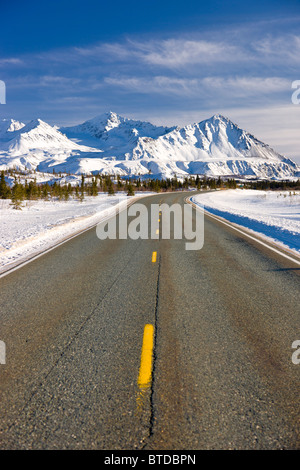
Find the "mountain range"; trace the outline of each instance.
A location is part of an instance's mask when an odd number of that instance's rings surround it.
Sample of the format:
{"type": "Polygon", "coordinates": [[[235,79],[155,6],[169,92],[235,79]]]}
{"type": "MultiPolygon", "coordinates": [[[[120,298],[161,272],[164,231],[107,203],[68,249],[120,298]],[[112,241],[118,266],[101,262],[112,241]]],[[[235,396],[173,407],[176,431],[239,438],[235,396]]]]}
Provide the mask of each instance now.
{"type": "Polygon", "coordinates": [[[293,161],[281,155],[222,115],[214,115],[209,119],[182,127],[172,127],[156,126],[150,123],[126,118],[111,111],[73,127],[65,127],[51,126],[38,118],[26,124],[12,119],[0,120],[0,170],[15,167],[21,169],[34,169],[45,172],[67,172],[76,174],[85,173],[115,174],[133,176],[151,176],[161,178],[194,174],[213,176],[250,176],[260,178],[287,178],[300,176],[300,167],[293,161]]]}

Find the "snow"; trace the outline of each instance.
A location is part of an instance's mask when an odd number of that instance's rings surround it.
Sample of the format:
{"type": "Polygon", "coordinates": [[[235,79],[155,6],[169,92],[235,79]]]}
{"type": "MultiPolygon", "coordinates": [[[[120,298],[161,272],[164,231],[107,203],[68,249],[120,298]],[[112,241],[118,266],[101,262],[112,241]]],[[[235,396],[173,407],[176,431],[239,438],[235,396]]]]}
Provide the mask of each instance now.
{"type": "Polygon", "coordinates": [[[117,207],[120,208],[125,207],[128,201],[152,194],[145,192],[136,195],[128,198],[124,193],[119,193],[113,196],[105,193],[94,197],[87,197],[81,202],[74,199],[67,201],[44,201],[40,200],[23,202],[22,210],[16,210],[12,208],[10,200],[0,200],[0,273],[56,245],[66,239],[94,225],[112,215],[117,207]]]}
{"type": "Polygon", "coordinates": [[[11,137],[10,133],[19,130],[25,126],[25,124],[21,122],[17,121],[13,119],[4,119],[0,120],[0,139],[4,140],[6,139],[10,139],[11,137]]]}
{"type": "Polygon", "coordinates": [[[39,119],[36,119],[31,121],[23,127],[20,123],[14,125],[14,130],[10,132],[7,130],[0,140],[0,169],[6,169],[15,167],[21,169],[29,168],[30,169],[41,169],[43,172],[43,165],[50,171],[55,166],[67,161],[70,156],[76,157],[78,155],[89,155],[94,152],[99,153],[99,150],[77,144],[71,141],[56,128],[39,119]]]}
{"type": "Polygon", "coordinates": [[[204,208],[209,212],[233,222],[262,235],[300,254],[300,191],[262,191],[239,189],[234,190],[224,190],[205,193],[192,197],[193,202],[204,208]]]}
{"type": "Polygon", "coordinates": [[[284,178],[299,177],[300,168],[292,161],[279,154],[268,146],[223,116],[215,115],[209,119],[182,127],[174,127],[156,126],[150,123],[126,118],[110,111],[76,126],[60,128],[51,126],[38,118],[25,125],[12,120],[0,123],[0,169],[16,167],[21,169],[28,168],[46,172],[70,172],[76,174],[98,172],[105,174],[113,174],[137,176],[148,175],[150,170],[153,177],[163,178],[176,176],[183,177],[189,174],[205,174],[211,176],[238,176],[245,175],[261,178],[284,178]]]}

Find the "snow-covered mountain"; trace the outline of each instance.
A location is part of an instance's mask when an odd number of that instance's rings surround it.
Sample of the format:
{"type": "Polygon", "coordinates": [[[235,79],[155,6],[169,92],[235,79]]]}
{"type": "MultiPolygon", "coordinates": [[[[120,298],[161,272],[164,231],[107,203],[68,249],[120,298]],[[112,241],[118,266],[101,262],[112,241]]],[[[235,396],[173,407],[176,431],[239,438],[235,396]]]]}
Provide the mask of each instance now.
{"type": "Polygon", "coordinates": [[[155,139],[168,133],[175,128],[159,127],[148,122],[138,121],[119,116],[115,113],[109,112],[87,121],[77,126],[73,127],[61,128],[61,131],[74,141],[81,144],[88,144],[101,149],[103,153],[102,157],[113,157],[119,160],[133,160],[134,151],[140,140],[150,138],[155,139]]]}
{"type": "Polygon", "coordinates": [[[65,161],[69,158],[87,154],[91,152],[99,152],[99,150],[92,149],[88,147],[79,145],[69,139],[56,128],[39,119],[36,119],[31,121],[26,125],[17,121],[12,121],[7,129],[6,128],[9,122],[1,121],[0,128],[4,130],[0,135],[0,169],[11,167],[44,170],[44,168],[51,169],[65,161]]]}
{"type": "Polygon", "coordinates": [[[150,123],[125,118],[111,112],[100,115],[77,126],[61,128],[53,127],[38,119],[26,125],[13,121],[0,122],[0,168],[15,166],[19,167],[36,168],[41,171],[64,171],[74,173],[88,173],[95,172],[135,176],[140,175],[150,175],[160,177],[183,176],[189,174],[206,174],[210,176],[239,176],[243,175],[272,178],[287,178],[300,175],[300,168],[292,161],[279,154],[223,116],[215,115],[210,119],[183,127],[172,127],[156,126],[150,123]]]}
{"type": "Polygon", "coordinates": [[[16,121],[13,119],[4,119],[0,121],[0,141],[8,140],[12,137],[11,133],[16,131],[20,129],[26,125],[22,122],[16,121]]]}
{"type": "Polygon", "coordinates": [[[123,138],[124,142],[136,142],[139,137],[149,137],[156,138],[169,132],[175,128],[162,127],[158,127],[148,122],[138,121],[122,117],[112,112],[109,112],[87,121],[77,126],[73,127],[62,128],[61,131],[71,136],[80,134],[85,135],[87,134],[95,138],[100,139],[108,143],[112,142],[115,138],[118,145],[123,138]]]}

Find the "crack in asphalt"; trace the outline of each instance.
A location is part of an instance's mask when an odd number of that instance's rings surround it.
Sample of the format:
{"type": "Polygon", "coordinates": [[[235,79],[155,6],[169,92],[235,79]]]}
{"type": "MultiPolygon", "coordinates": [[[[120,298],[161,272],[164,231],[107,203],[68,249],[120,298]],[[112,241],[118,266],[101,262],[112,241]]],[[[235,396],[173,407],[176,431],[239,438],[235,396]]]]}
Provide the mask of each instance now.
{"type": "Polygon", "coordinates": [[[150,408],[149,427],[149,433],[141,449],[142,450],[146,448],[154,433],[154,423],[155,419],[154,402],[155,375],[156,361],[157,357],[156,354],[157,332],[158,316],[159,294],[160,281],[161,261],[161,254],[158,260],[158,270],[156,292],[156,297],[154,317],[155,321],[154,328],[153,361],[152,370],[152,379],[150,389],[150,393],[149,404],[150,408]]]}
{"type": "MultiPolygon", "coordinates": [[[[125,264],[122,270],[118,274],[106,291],[102,297],[90,313],[81,324],[77,331],[74,333],[72,337],[68,343],[61,352],[57,359],[52,365],[42,380],[38,383],[28,399],[19,413],[23,413],[29,405],[34,397],[38,392],[38,391],[45,383],[52,372],[57,366],[63,358],[66,353],[70,348],[76,339],[83,330],[88,322],[93,317],[95,313],[112,289],[132,260],[131,255],[128,260],[125,264]]],[[[12,429],[17,423],[13,422],[5,429],[2,431],[8,431],[12,429]]],[[[141,240],[139,244],[141,246],[141,240]]]]}

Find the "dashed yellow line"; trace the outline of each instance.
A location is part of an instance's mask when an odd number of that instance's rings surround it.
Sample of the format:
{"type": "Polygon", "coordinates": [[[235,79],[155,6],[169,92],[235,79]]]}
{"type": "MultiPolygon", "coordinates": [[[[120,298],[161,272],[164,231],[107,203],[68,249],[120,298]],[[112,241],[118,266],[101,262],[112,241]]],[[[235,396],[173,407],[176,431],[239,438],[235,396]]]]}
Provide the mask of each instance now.
{"type": "Polygon", "coordinates": [[[155,250],[152,254],[152,262],[155,263],[157,259],[157,253],[155,250]]]}
{"type": "Polygon", "coordinates": [[[152,372],[153,352],[154,332],[154,328],[152,324],[146,324],[144,328],[143,342],[142,347],[140,368],[139,373],[138,380],[138,384],[140,388],[144,388],[150,386],[152,378],[152,372]]]}

